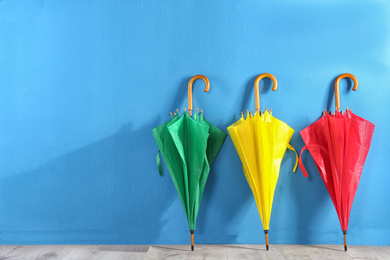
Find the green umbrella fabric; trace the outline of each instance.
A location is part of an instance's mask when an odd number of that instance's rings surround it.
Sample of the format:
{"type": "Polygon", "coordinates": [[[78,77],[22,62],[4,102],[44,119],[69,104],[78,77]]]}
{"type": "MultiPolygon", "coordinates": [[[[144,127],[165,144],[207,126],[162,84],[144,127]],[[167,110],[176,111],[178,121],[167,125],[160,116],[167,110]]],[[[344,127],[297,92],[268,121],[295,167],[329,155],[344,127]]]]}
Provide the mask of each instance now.
{"type": "Polygon", "coordinates": [[[215,158],[223,143],[226,137],[225,133],[204,119],[203,114],[199,116],[196,112],[193,119],[185,112],[181,118],[176,116],[166,123],[159,126],[153,129],[153,135],[168,169],[172,180],[178,193],[186,214],[190,230],[195,230],[197,216],[201,199],[210,169],[210,165],[215,158]]]}

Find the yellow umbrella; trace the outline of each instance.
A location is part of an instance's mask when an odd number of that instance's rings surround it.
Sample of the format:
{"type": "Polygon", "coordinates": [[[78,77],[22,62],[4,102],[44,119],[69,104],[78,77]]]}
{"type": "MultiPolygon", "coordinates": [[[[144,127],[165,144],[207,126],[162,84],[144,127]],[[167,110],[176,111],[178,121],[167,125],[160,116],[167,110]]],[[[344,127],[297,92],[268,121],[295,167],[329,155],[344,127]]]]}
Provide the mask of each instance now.
{"type": "Polygon", "coordinates": [[[255,199],[265,233],[266,249],[269,250],[268,237],[268,232],[273,200],[275,190],[283,157],[287,148],[293,150],[296,155],[296,162],[293,171],[295,172],[298,161],[298,157],[295,150],[289,143],[294,131],[294,130],[285,123],[272,116],[272,108],[269,112],[266,107],[264,113],[260,112],[259,91],[259,83],[262,78],[267,77],[273,81],[273,91],[277,90],[277,79],[271,74],[265,73],[260,75],[256,78],[254,86],[256,111],[254,115],[248,111],[246,119],[241,111],[242,117],[232,125],[227,128],[242,163],[244,173],[255,199]]]}

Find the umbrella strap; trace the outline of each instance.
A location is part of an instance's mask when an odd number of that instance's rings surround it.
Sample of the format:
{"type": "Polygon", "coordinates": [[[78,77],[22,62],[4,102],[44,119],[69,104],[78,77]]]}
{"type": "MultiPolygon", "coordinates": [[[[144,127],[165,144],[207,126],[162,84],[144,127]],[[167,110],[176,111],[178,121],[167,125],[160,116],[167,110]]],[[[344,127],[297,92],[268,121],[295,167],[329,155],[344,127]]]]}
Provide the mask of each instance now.
{"type": "Polygon", "coordinates": [[[295,167],[294,165],[293,172],[296,172],[296,170],[298,163],[298,156],[296,151],[289,143],[287,147],[287,148],[295,152],[296,158],[295,167]]]}
{"type": "Polygon", "coordinates": [[[303,152],[310,147],[312,149],[318,149],[323,152],[327,154],[329,152],[323,147],[318,145],[314,145],[310,144],[311,145],[305,145],[302,149],[299,158],[299,165],[303,173],[304,177],[308,177],[307,171],[303,165],[301,157],[303,152]]]}
{"type": "Polygon", "coordinates": [[[308,177],[307,171],[306,170],[302,162],[302,158],[301,160],[302,154],[308,147],[306,144],[302,149],[299,157],[299,165],[301,170],[302,170],[304,177],[308,177]]]}
{"type": "Polygon", "coordinates": [[[160,152],[159,150],[156,156],[156,160],[157,166],[159,173],[160,177],[161,176],[163,175],[163,171],[160,157],[160,152]]]}

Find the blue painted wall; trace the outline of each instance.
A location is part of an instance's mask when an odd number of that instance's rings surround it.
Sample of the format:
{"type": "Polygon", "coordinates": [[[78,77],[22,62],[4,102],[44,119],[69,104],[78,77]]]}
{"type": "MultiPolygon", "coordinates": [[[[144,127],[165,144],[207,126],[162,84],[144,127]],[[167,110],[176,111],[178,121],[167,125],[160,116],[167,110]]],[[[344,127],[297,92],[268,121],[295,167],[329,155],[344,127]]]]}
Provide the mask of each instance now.
{"type": "MultiPolygon", "coordinates": [[[[194,86],[194,106],[204,109],[206,118],[223,130],[238,118],[242,110],[254,110],[253,82],[258,74],[268,72],[276,76],[280,85],[276,92],[270,92],[271,83],[268,79],[261,81],[261,107],[272,107],[275,115],[296,130],[291,142],[298,151],[304,146],[299,131],[318,119],[322,110],[334,108],[333,84],[336,77],[343,72],[354,73],[360,82],[359,90],[352,93],[350,80],[341,81],[341,107],[353,107],[355,113],[375,123],[376,128],[350,217],[348,240],[350,244],[390,245],[390,200],[388,153],[389,147],[390,47],[390,1],[378,1],[263,1],[88,1],[1,0],[0,5],[0,243],[47,243],[180,244],[189,243],[189,232],[184,212],[168,173],[160,178],[155,163],[157,148],[150,130],[170,118],[168,112],[187,107],[187,83],[194,74],[205,74],[211,81],[210,93],[202,92],[204,84],[197,81],[194,86]]],[[[287,151],[283,162],[274,200],[270,236],[270,243],[342,243],[342,235],[336,212],[309,153],[303,156],[310,178],[304,178],[300,170],[291,173],[295,155],[287,151]]],[[[229,136],[213,165],[205,190],[197,222],[196,243],[265,243],[261,222],[251,193],[232,142],[229,136]]]]}

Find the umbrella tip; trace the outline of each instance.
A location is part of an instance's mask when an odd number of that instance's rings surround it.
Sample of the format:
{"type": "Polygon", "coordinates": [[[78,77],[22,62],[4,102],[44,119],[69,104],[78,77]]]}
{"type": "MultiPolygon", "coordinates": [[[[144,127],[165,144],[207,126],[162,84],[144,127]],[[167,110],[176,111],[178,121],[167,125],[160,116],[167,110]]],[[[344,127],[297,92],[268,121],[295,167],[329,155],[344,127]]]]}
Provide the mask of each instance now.
{"type": "Polygon", "coordinates": [[[186,107],[185,109],[184,107],[184,111],[187,111],[186,107]]]}
{"type": "Polygon", "coordinates": [[[241,111],[241,116],[244,117],[243,111],[242,113],[241,111]]]}
{"type": "Polygon", "coordinates": [[[269,249],[268,234],[268,230],[264,230],[265,236],[265,240],[266,248],[267,252],[269,249]]]}
{"type": "Polygon", "coordinates": [[[346,238],[347,230],[343,230],[344,243],[344,247],[345,253],[347,250],[347,243],[346,238]]]}
{"type": "Polygon", "coordinates": [[[172,112],[170,112],[170,115],[172,115],[172,112]]]}
{"type": "Polygon", "coordinates": [[[178,114],[174,113],[174,117],[175,116],[178,114]]]}
{"type": "Polygon", "coordinates": [[[200,109],[198,108],[195,110],[198,111],[200,109]]]}
{"type": "Polygon", "coordinates": [[[190,230],[191,238],[191,251],[194,251],[194,230],[190,230]]]}
{"type": "Polygon", "coordinates": [[[203,114],[203,110],[201,110],[201,114],[203,114]]]}
{"type": "Polygon", "coordinates": [[[265,111],[267,111],[267,107],[265,107],[265,111]]]}

